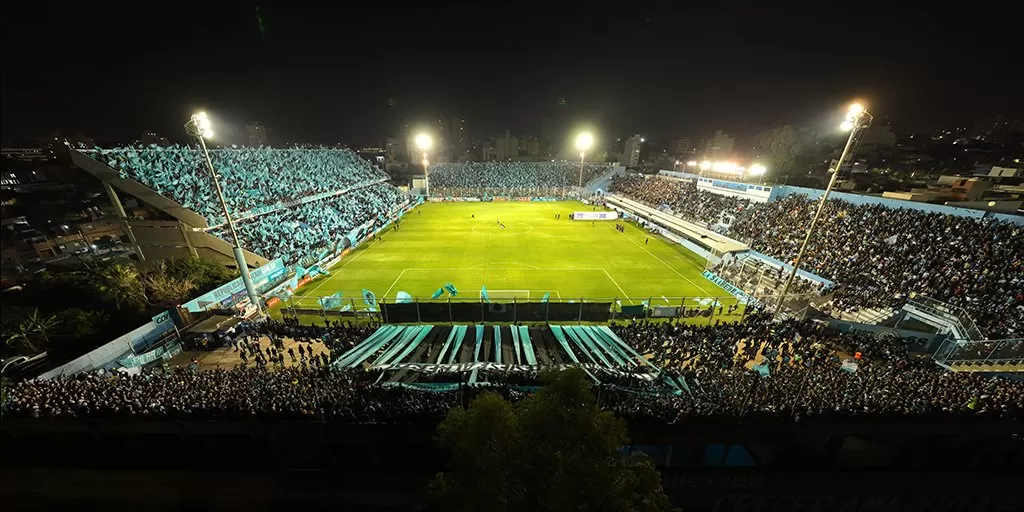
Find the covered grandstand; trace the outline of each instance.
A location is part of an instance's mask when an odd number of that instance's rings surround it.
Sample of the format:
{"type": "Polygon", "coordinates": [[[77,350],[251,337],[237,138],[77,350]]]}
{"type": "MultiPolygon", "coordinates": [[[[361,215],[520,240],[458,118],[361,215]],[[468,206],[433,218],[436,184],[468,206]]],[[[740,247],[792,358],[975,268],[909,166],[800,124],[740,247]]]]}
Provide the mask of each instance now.
{"type": "MultiPolygon", "coordinates": [[[[246,260],[250,267],[258,267],[279,256],[289,264],[302,262],[308,264],[326,249],[347,246],[364,234],[368,224],[385,225],[407,201],[387,182],[387,175],[350,151],[321,148],[272,149],[263,147],[219,149],[210,152],[224,189],[224,195],[244,242],[246,260]]],[[[199,150],[185,146],[155,147],[80,150],[69,149],[72,163],[101,180],[141,260],[191,255],[234,264],[221,210],[199,150]],[[142,220],[128,215],[117,192],[136,198],[155,212],[142,220]]]]}

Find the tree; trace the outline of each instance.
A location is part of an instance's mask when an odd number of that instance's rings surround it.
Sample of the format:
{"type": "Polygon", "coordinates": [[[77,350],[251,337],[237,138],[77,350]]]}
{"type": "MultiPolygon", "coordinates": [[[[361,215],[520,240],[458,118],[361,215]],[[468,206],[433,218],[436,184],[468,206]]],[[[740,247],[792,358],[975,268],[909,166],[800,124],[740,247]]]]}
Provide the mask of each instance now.
{"type": "Polygon", "coordinates": [[[570,369],[545,377],[546,385],[537,393],[513,406],[496,394],[487,391],[473,401],[468,409],[453,409],[438,428],[439,441],[451,454],[448,472],[438,474],[432,485],[432,492],[444,510],[476,511],[563,510],[627,510],[652,511],[671,510],[661,485],[659,475],[647,458],[625,456],[618,450],[628,443],[625,421],[598,407],[587,376],[581,369],[570,369]]]}
{"type": "Polygon", "coordinates": [[[231,280],[235,277],[224,265],[214,261],[190,256],[165,260],[164,267],[167,274],[182,280],[190,280],[195,286],[195,293],[205,293],[231,280]]]}
{"type": "Polygon", "coordinates": [[[4,343],[10,347],[18,346],[30,353],[38,353],[44,351],[50,342],[50,337],[60,322],[54,315],[42,315],[38,309],[34,309],[14,331],[5,334],[4,343]]]}
{"type": "Polygon", "coordinates": [[[165,307],[174,307],[188,300],[192,292],[196,287],[192,280],[170,275],[167,271],[166,265],[161,262],[144,278],[149,298],[153,304],[165,307]]]}
{"type": "Polygon", "coordinates": [[[118,310],[125,309],[135,311],[142,311],[148,302],[143,281],[138,271],[133,265],[125,264],[114,264],[101,267],[93,273],[92,285],[109,301],[113,302],[118,310]]]}
{"type": "Polygon", "coordinates": [[[757,141],[760,152],[766,160],[769,170],[776,176],[792,173],[795,169],[798,157],[802,150],[795,130],[789,124],[760,132],[757,137],[757,141]]]}

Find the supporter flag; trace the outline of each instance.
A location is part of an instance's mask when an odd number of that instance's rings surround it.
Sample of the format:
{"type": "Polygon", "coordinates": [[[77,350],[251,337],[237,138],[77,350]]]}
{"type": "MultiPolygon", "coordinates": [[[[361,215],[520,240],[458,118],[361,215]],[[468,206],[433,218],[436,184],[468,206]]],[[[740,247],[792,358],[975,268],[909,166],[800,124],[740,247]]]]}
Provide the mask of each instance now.
{"type": "Polygon", "coordinates": [[[550,292],[546,292],[541,299],[542,304],[543,303],[545,303],[549,302],[550,296],[550,292]]]}
{"type": "Polygon", "coordinates": [[[481,298],[486,302],[490,303],[489,297],[485,286],[482,286],[480,293],[481,298]]]}
{"type": "Polygon", "coordinates": [[[968,409],[972,411],[976,410],[979,402],[979,400],[977,396],[972,396],[972,398],[968,401],[966,405],[968,409]]]}
{"type": "Polygon", "coordinates": [[[458,291],[455,286],[451,283],[450,282],[443,285],[444,289],[448,292],[451,297],[455,297],[458,293],[458,291]]]}
{"type": "Polygon", "coordinates": [[[286,287],[292,291],[295,291],[298,287],[299,275],[297,272],[296,275],[292,277],[289,281],[286,287]]]}
{"type": "Polygon", "coordinates": [[[328,310],[337,309],[341,307],[342,301],[342,294],[340,291],[328,297],[323,297],[317,300],[318,302],[323,309],[328,310]]]}
{"type": "Polygon", "coordinates": [[[770,377],[770,369],[768,363],[761,363],[763,364],[753,366],[752,369],[761,377],[770,377]]]}
{"type": "Polygon", "coordinates": [[[897,235],[893,235],[883,240],[885,241],[884,242],[890,245],[892,245],[896,243],[897,239],[897,235]]]}
{"type": "Polygon", "coordinates": [[[296,277],[297,279],[301,279],[303,277],[307,274],[307,269],[301,265],[297,264],[295,268],[296,273],[296,277]]]}
{"type": "Polygon", "coordinates": [[[436,299],[443,295],[444,291],[444,287],[440,287],[433,293],[431,297],[432,299],[436,299]]]}
{"type": "Polygon", "coordinates": [[[371,307],[375,307],[377,303],[376,295],[371,291],[366,289],[362,289],[363,300],[366,305],[371,307]]]}
{"type": "Polygon", "coordinates": [[[412,296],[408,293],[404,291],[398,291],[396,297],[396,303],[403,304],[410,303],[414,302],[412,296]]]}
{"type": "Polygon", "coordinates": [[[842,363],[841,368],[843,370],[851,373],[855,373],[858,370],[859,366],[857,362],[853,360],[847,360],[842,363]]]}

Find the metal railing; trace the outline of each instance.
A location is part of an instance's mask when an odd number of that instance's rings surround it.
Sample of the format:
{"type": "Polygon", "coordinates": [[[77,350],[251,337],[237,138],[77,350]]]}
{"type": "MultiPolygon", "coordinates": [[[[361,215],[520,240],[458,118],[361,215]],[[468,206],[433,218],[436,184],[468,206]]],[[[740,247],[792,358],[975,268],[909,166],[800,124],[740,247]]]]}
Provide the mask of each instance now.
{"type": "Polygon", "coordinates": [[[967,340],[985,340],[986,336],[979,329],[970,315],[963,308],[921,295],[914,295],[908,300],[908,304],[927,313],[946,319],[953,325],[959,329],[965,335],[967,340]]]}
{"type": "MultiPolygon", "coordinates": [[[[640,297],[569,297],[551,296],[544,300],[540,296],[520,297],[492,297],[488,300],[477,297],[415,298],[402,302],[390,298],[382,299],[371,305],[361,298],[348,298],[332,301],[330,297],[293,296],[279,306],[282,314],[289,316],[309,315],[327,318],[347,318],[369,317],[388,323],[451,322],[604,322],[623,319],[650,318],[677,318],[710,325],[715,323],[740,321],[751,312],[773,308],[779,296],[750,297],[746,302],[732,295],[691,297],[657,295],[640,297]]],[[[791,294],[784,303],[789,317],[803,317],[809,304],[809,297],[801,294],[791,294]]]]}
{"type": "Polygon", "coordinates": [[[933,355],[933,360],[941,365],[948,367],[960,365],[1024,365],[1024,338],[1010,338],[1012,339],[971,341],[959,340],[946,340],[933,355]]]}

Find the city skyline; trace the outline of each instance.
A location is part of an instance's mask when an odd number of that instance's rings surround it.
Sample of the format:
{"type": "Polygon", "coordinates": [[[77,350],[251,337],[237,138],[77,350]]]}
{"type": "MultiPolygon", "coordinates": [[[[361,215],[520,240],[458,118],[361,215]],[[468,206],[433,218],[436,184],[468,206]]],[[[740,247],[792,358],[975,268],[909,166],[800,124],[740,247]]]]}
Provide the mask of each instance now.
{"type": "Polygon", "coordinates": [[[4,141],[33,139],[51,132],[85,133],[99,140],[131,141],[144,131],[182,141],[181,125],[195,109],[208,109],[220,125],[246,139],[245,126],[257,122],[273,129],[275,142],[371,144],[397,135],[405,119],[441,115],[466,119],[476,138],[505,133],[541,135],[543,119],[557,119],[567,131],[582,124],[598,127],[610,136],[641,134],[663,145],[683,135],[700,138],[720,130],[740,136],[781,124],[826,128],[850,99],[860,99],[903,133],[969,125],[997,113],[1019,118],[1022,108],[1010,81],[977,79],[997,75],[1010,61],[1016,42],[997,28],[1002,21],[970,14],[891,10],[869,19],[835,18],[832,14],[797,20],[787,13],[749,9],[729,12],[654,10],[614,14],[559,12],[509,14],[484,22],[473,13],[434,10],[393,15],[370,10],[310,11],[256,3],[232,9],[207,9],[199,16],[171,10],[164,16],[132,17],[130,13],[86,7],[5,19],[9,48],[31,35],[42,42],[22,51],[18,69],[3,74],[4,141]],[[97,23],[112,30],[93,30],[97,23]]]}

